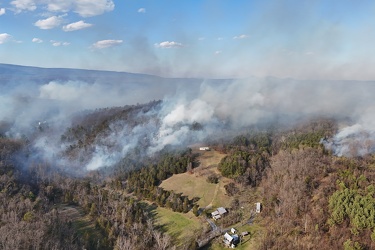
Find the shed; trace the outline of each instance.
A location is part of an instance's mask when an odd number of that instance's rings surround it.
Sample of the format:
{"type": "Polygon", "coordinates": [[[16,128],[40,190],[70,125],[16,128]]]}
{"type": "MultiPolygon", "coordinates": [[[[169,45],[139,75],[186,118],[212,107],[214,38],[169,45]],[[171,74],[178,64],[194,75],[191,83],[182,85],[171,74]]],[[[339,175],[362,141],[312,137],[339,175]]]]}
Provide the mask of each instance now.
{"type": "Polygon", "coordinates": [[[256,207],[256,213],[260,213],[261,211],[261,204],[262,203],[259,202],[255,203],[256,207]]]}
{"type": "Polygon", "coordinates": [[[249,232],[247,231],[245,231],[241,233],[242,238],[244,236],[250,235],[249,234],[249,232]]]}

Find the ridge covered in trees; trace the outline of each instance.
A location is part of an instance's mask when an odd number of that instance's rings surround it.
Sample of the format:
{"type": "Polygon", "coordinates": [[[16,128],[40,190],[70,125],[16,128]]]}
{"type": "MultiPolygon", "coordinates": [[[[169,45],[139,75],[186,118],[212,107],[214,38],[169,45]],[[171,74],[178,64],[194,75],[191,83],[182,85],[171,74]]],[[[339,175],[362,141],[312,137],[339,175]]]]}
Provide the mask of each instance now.
{"type": "MultiPolygon", "coordinates": [[[[180,243],[155,223],[150,207],[159,206],[180,213],[194,212],[196,216],[206,216],[199,212],[197,204],[199,197],[190,197],[161,188],[160,183],[173,175],[193,171],[198,164],[193,150],[167,147],[151,156],[144,155],[141,151],[149,142],[141,141],[140,146],[132,150],[113,166],[88,172],[77,176],[56,167],[54,163],[37,159],[33,161],[22,162],[30,151],[30,143],[34,137],[9,138],[2,132],[0,139],[0,249],[7,249],[137,249],[178,249],[193,249],[197,247],[196,239],[205,237],[209,232],[205,229],[198,232],[190,239],[180,243]],[[81,212],[89,225],[85,230],[79,221],[63,212],[64,206],[81,212]]],[[[228,197],[232,201],[228,216],[222,220],[221,225],[228,226],[248,219],[241,209],[244,205],[252,206],[255,201],[261,201],[263,209],[254,222],[261,228],[262,234],[252,236],[253,245],[258,249],[371,249],[375,247],[375,159],[373,155],[349,158],[335,156],[321,144],[322,139],[332,137],[337,131],[337,121],[322,118],[304,122],[289,128],[250,128],[231,138],[210,139],[208,147],[226,154],[218,166],[219,173],[212,183],[217,183],[223,175],[232,181],[225,187],[228,197]]],[[[111,132],[119,121],[130,128],[153,120],[158,123],[157,112],[160,101],[140,105],[103,109],[81,115],[61,136],[61,143],[67,146],[63,153],[74,159],[79,159],[83,152],[90,154],[98,139],[111,132]]],[[[202,124],[193,124],[194,129],[201,128],[202,124]]]]}

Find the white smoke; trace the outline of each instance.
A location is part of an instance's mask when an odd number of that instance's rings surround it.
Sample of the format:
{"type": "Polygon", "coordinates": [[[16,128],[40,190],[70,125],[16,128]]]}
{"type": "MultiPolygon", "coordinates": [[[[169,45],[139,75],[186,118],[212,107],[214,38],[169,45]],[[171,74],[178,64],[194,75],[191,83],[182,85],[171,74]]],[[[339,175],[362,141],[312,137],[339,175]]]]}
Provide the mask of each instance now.
{"type": "Polygon", "coordinates": [[[143,78],[132,84],[121,84],[89,83],[81,81],[52,81],[40,86],[22,84],[2,95],[0,101],[2,109],[0,113],[0,120],[12,121],[13,127],[8,133],[9,136],[21,136],[25,134],[33,139],[34,147],[41,157],[64,164],[69,164],[68,160],[61,159],[62,153],[69,145],[61,142],[60,135],[72,124],[71,117],[78,111],[133,104],[159,99],[164,99],[159,107],[135,115],[137,124],[131,126],[124,121],[117,121],[109,125],[108,131],[96,138],[90,149],[81,150],[79,157],[86,159],[80,163],[90,170],[114,165],[140,145],[146,145],[144,155],[151,155],[167,146],[186,146],[212,137],[216,138],[222,136],[223,131],[235,131],[253,125],[277,122],[284,124],[292,124],[302,118],[322,116],[337,118],[350,118],[354,125],[342,128],[337,135],[323,143],[337,155],[362,155],[374,152],[375,130],[375,100],[371,97],[375,90],[375,85],[371,82],[345,82],[301,81],[288,79],[266,78],[262,79],[252,78],[229,81],[203,81],[199,83],[190,79],[176,79],[173,86],[173,79],[143,78]],[[34,131],[43,130],[43,126],[48,126],[50,131],[39,134],[34,131]],[[154,79],[158,79],[158,84],[149,83],[154,79]],[[40,121],[47,121],[38,126],[40,121]],[[199,126],[196,130],[193,125],[199,126]]]}
{"type": "Polygon", "coordinates": [[[346,126],[340,129],[336,135],[332,138],[328,140],[323,142],[326,148],[332,151],[335,155],[340,156],[354,157],[355,156],[362,156],[373,153],[375,152],[375,106],[367,106],[363,108],[361,113],[357,119],[355,124],[346,126]]]}

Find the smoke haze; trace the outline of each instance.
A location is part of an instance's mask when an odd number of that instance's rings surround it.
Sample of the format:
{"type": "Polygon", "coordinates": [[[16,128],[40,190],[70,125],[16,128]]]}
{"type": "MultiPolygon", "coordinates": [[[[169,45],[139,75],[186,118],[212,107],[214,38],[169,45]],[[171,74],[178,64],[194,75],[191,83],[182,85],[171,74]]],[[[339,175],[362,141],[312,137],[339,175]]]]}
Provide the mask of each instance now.
{"type": "Polygon", "coordinates": [[[337,135],[324,141],[325,146],[339,156],[347,156],[362,155],[374,152],[375,132],[375,100],[370,96],[375,90],[374,82],[344,81],[301,81],[289,79],[267,78],[251,78],[231,80],[169,79],[138,74],[137,78],[108,82],[99,77],[95,82],[91,78],[69,79],[54,79],[41,82],[29,81],[16,82],[12,84],[3,83],[0,99],[0,121],[10,124],[9,129],[0,132],[11,137],[25,136],[31,139],[33,146],[33,156],[55,162],[60,165],[84,165],[85,169],[92,170],[116,164],[126,155],[141,145],[145,147],[144,155],[151,155],[167,146],[186,146],[192,143],[204,142],[206,138],[217,138],[228,132],[235,132],[250,126],[274,123],[285,125],[292,125],[301,120],[317,117],[328,117],[349,120],[348,126],[343,125],[337,135]],[[61,142],[61,136],[73,123],[73,119],[99,108],[114,107],[144,103],[159,99],[163,101],[133,111],[134,124],[129,124],[123,120],[118,120],[109,124],[109,129],[95,139],[89,150],[79,151],[77,159],[81,157],[81,161],[63,158],[63,153],[71,142],[61,142]],[[39,133],[40,129],[46,132],[39,133]]]}

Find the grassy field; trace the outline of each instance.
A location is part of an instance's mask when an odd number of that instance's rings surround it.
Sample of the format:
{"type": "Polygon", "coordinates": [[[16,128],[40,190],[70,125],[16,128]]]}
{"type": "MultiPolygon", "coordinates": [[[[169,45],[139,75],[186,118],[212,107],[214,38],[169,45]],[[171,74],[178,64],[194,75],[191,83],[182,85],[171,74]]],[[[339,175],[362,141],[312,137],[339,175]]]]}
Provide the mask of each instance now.
{"type": "Polygon", "coordinates": [[[193,233],[202,228],[202,224],[196,216],[191,212],[184,214],[171,211],[171,210],[159,207],[155,207],[153,211],[156,225],[160,226],[163,230],[173,238],[175,243],[179,244],[183,243],[186,239],[190,239],[195,234],[193,233]]]}
{"type": "Polygon", "coordinates": [[[81,207],[70,205],[65,204],[61,204],[56,207],[58,209],[60,216],[65,217],[71,220],[78,233],[80,237],[84,238],[86,242],[91,242],[91,244],[96,244],[98,240],[101,241],[103,240],[103,236],[102,236],[100,231],[95,228],[95,224],[93,220],[91,219],[89,215],[85,215],[81,207]]]}
{"type": "Polygon", "coordinates": [[[218,174],[217,165],[225,155],[212,150],[210,151],[199,151],[200,155],[198,158],[199,163],[199,167],[194,169],[193,173],[186,173],[174,175],[161,183],[160,187],[161,187],[167,190],[172,190],[178,193],[182,193],[190,198],[199,197],[198,205],[201,207],[214,206],[214,207],[221,206],[225,206],[229,205],[230,201],[229,197],[225,193],[224,185],[228,184],[231,180],[223,177],[219,177],[219,183],[217,184],[208,183],[206,180],[209,175],[214,174],[218,174]]]}
{"type": "MultiPolygon", "coordinates": [[[[196,148],[192,151],[200,154],[198,158],[199,166],[191,173],[186,173],[174,175],[161,183],[161,187],[167,190],[172,190],[178,193],[182,193],[190,198],[199,197],[198,205],[203,208],[218,207],[228,207],[231,202],[231,197],[227,196],[223,186],[233,181],[229,179],[222,177],[217,169],[218,164],[225,155],[212,150],[210,151],[200,151],[196,148]],[[215,184],[206,182],[208,175],[216,174],[219,178],[219,183],[215,184]]],[[[159,225],[180,244],[186,239],[192,236],[193,232],[201,228],[206,225],[206,221],[200,221],[190,212],[186,214],[175,213],[170,210],[162,208],[155,208],[155,215],[158,226],[159,225]]],[[[254,245],[258,236],[259,232],[258,226],[250,225],[243,225],[240,224],[233,226],[241,232],[248,231],[250,235],[244,237],[243,242],[235,249],[244,250],[250,250],[255,249],[254,245]]],[[[216,250],[227,249],[222,243],[222,236],[214,239],[205,249],[210,250],[216,250]]],[[[252,208],[253,203],[247,209],[252,208]]],[[[255,194],[247,194],[246,197],[250,195],[255,194]]],[[[254,198],[251,200],[257,200],[254,198]]]]}

